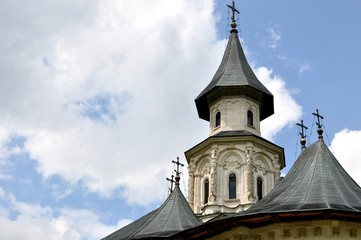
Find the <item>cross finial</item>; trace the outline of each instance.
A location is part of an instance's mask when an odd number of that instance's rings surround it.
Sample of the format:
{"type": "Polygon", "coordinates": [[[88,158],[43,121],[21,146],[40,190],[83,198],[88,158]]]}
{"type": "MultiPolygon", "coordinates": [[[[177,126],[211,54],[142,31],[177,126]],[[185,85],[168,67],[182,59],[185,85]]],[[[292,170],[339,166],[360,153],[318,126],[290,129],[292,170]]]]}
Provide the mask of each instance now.
{"type": "Polygon", "coordinates": [[[318,127],[317,132],[319,135],[319,139],[323,138],[322,133],[323,135],[322,123],[321,125],[321,120],[325,118],[319,114],[319,110],[317,109],[316,108],[316,113],[312,113],[313,115],[317,117],[317,123],[316,123],[318,127]]]}
{"type": "Polygon", "coordinates": [[[171,184],[171,185],[170,189],[169,189],[172,194],[173,190],[173,183],[175,183],[174,178],[174,174],[173,176],[172,174],[171,179],[167,178],[165,179],[168,180],[171,184]]]}
{"type": "Polygon", "coordinates": [[[301,137],[300,144],[301,142],[301,148],[303,149],[307,148],[304,146],[306,145],[306,141],[305,130],[309,129],[304,125],[303,119],[302,121],[301,119],[301,123],[295,123],[301,128],[301,132],[299,132],[299,133],[301,137]]]}
{"type": "Polygon", "coordinates": [[[235,30],[236,26],[237,26],[235,16],[236,11],[239,15],[241,13],[235,8],[235,4],[234,0],[232,0],[232,5],[227,4],[227,5],[232,11],[232,16],[231,18],[232,22],[231,24],[232,30],[235,30]]]}
{"type": "Polygon", "coordinates": [[[177,169],[175,170],[176,174],[175,181],[177,186],[178,183],[179,184],[180,177],[180,173],[179,166],[183,166],[182,167],[185,165],[179,162],[179,157],[177,157],[177,161],[172,160],[174,161],[171,162],[177,165],[177,169]]]}

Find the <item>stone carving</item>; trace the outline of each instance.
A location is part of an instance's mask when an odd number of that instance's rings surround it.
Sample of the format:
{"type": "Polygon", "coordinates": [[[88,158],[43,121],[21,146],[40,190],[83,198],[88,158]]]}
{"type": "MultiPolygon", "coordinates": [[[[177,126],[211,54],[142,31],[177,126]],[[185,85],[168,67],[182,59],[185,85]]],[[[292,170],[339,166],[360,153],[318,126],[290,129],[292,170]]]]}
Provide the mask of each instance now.
{"type": "Polygon", "coordinates": [[[224,161],[223,166],[223,168],[227,170],[230,169],[239,169],[241,166],[242,165],[240,161],[235,157],[229,157],[224,161]]]}
{"type": "Polygon", "coordinates": [[[188,189],[189,203],[192,205],[194,201],[194,181],[195,165],[193,161],[192,160],[189,164],[188,169],[189,174],[188,189]]]}
{"type": "Polygon", "coordinates": [[[253,161],[253,153],[254,151],[253,146],[247,146],[246,148],[247,166],[247,191],[248,199],[251,201],[255,201],[254,190],[254,186],[253,161]]]}
{"type": "Polygon", "coordinates": [[[212,202],[216,201],[216,197],[217,193],[216,194],[217,177],[217,163],[215,159],[212,159],[211,162],[211,190],[210,201],[212,202]]]}
{"type": "Polygon", "coordinates": [[[270,171],[266,169],[267,168],[260,164],[254,164],[254,170],[255,172],[259,172],[263,174],[264,175],[265,175],[270,171]]]}

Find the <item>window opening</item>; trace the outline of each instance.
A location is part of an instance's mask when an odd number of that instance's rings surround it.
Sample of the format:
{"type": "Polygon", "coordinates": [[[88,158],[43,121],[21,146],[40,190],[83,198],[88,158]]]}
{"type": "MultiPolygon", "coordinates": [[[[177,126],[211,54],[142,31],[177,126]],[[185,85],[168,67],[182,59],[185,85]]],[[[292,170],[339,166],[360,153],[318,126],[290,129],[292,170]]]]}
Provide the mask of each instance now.
{"type": "Polygon", "coordinates": [[[232,173],[232,174],[229,175],[229,199],[236,199],[236,175],[232,173]]]}
{"type": "Polygon", "coordinates": [[[209,181],[207,178],[204,183],[204,204],[207,204],[208,203],[209,193],[209,181]]]}
{"type": "Polygon", "coordinates": [[[263,197],[262,192],[263,194],[263,185],[262,180],[261,178],[257,178],[257,194],[258,200],[261,200],[263,197]]]}
{"type": "Polygon", "coordinates": [[[221,122],[221,113],[219,112],[217,112],[215,118],[215,127],[216,127],[220,126],[221,122]]]}
{"type": "Polygon", "coordinates": [[[248,110],[247,113],[247,123],[249,126],[253,126],[253,112],[250,110],[248,110]]]}

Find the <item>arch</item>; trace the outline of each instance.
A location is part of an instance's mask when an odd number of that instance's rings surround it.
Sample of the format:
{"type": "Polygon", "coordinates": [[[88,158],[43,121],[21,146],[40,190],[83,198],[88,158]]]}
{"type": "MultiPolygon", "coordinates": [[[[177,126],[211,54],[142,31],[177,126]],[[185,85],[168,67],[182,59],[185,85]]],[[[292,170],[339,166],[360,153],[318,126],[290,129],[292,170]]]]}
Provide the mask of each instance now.
{"type": "Polygon", "coordinates": [[[237,186],[236,188],[237,184],[236,175],[233,173],[231,173],[228,178],[228,185],[229,199],[235,199],[237,198],[236,194],[237,196],[237,186]]]}
{"type": "Polygon", "coordinates": [[[257,189],[256,187],[258,200],[259,202],[263,197],[263,181],[261,177],[257,177],[257,189]]]}
{"type": "Polygon", "coordinates": [[[247,113],[247,125],[252,126],[253,128],[254,124],[253,113],[251,110],[248,110],[247,113]]]}
{"type": "Polygon", "coordinates": [[[221,113],[218,111],[215,116],[215,127],[219,127],[221,124],[221,113]]]}
{"type": "Polygon", "coordinates": [[[206,204],[208,203],[209,193],[209,180],[210,179],[206,178],[203,185],[204,189],[204,196],[203,196],[204,198],[203,201],[204,199],[203,203],[206,204]]]}

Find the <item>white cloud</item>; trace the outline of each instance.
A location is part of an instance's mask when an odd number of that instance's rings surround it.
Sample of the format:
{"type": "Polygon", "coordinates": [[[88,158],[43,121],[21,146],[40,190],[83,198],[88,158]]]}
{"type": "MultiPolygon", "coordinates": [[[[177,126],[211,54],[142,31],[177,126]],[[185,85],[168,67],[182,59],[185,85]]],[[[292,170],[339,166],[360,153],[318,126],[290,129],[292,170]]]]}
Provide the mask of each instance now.
{"type": "Polygon", "coordinates": [[[57,210],[55,210],[48,206],[42,206],[38,204],[31,204],[17,201],[14,196],[4,194],[2,198],[9,202],[9,207],[6,209],[0,207],[0,239],[13,239],[11,240],[23,239],[26,235],[26,239],[43,240],[51,239],[58,240],[76,240],[99,239],[124,226],[131,221],[128,219],[120,219],[116,225],[106,225],[102,223],[99,216],[95,213],[86,209],[78,209],[64,208],[57,210]],[[10,213],[14,215],[13,217],[9,217],[10,213]]]}
{"type": "Polygon", "coordinates": [[[292,96],[291,91],[287,88],[284,80],[280,77],[272,74],[272,70],[268,69],[265,67],[260,67],[255,70],[257,76],[264,84],[267,88],[274,96],[274,105],[275,113],[263,121],[261,123],[262,136],[270,140],[272,140],[275,135],[285,127],[292,123],[294,123],[301,117],[302,113],[302,108],[295,100],[292,96]]]}
{"type": "Polygon", "coordinates": [[[331,143],[331,148],[334,152],[335,156],[339,161],[343,167],[347,172],[356,182],[361,183],[361,170],[359,162],[360,161],[361,151],[359,144],[361,141],[361,130],[354,130],[344,129],[336,133],[331,143]]]}
{"type": "MultiPolygon", "coordinates": [[[[69,10],[67,1],[61,6],[51,4],[43,8],[32,7],[39,10],[39,19],[30,11],[24,11],[23,16],[32,20],[17,26],[3,26],[10,31],[5,46],[11,44],[20,33],[25,35],[26,43],[18,42],[18,47],[6,50],[11,52],[0,59],[6,68],[2,73],[0,101],[0,132],[4,132],[0,146],[4,147],[10,132],[26,139],[25,146],[18,151],[26,151],[37,164],[37,171],[46,178],[56,175],[73,184],[80,182],[91,191],[109,196],[112,190],[121,187],[128,203],[146,205],[161,198],[165,183],[158,180],[167,177],[171,160],[191,146],[189,140],[198,141],[194,135],[205,130],[198,127],[202,124],[197,118],[192,100],[205,85],[219,62],[219,47],[224,47],[217,42],[212,14],[213,4],[211,0],[195,1],[178,1],[160,1],[156,4],[144,1],[101,1],[88,5],[81,1],[71,4],[74,8],[72,12],[81,11],[81,16],[69,16],[70,20],[63,23],[56,16],[46,13],[60,9],[69,10]],[[92,101],[104,97],[111,99],[107,108],[92,101]],[[154,188],[146,187],[145,182],[154,188]],[[58,29],[52,29],[54,23],[58,29]],[[33,31],[27,31],[30,25],[33,31]]],[[[3,155],[8,156],[5,148],[0,150],[3,155]]]]}
{"type": "Polygon", "coordinates": [[[268,47],[274,49],[278,47],[279,41],[280,41],[282,37],[280,32],[276,27],[271,27],[267,29],[268,33],[270,34],[270,38],[268,43],[268,47]]]}
{"type": "Polygon", "coordinates": [[[313,69],[310,63],[306,62],[307,63],[299,64],[299,73],[301,74],[307,71],[309,71],[313,69]]]}
{"type": "MultiPolygon", "coordinates": [[[[0,16],[8,21],[0,21],[1,44],[0,73],[0,167],[6,164],[9,156],[24,153],[30,155],[28,161],[36,161],[37,170],[45,179],[56,175],[67,182],[67,189],[60,189],[56,184],[49,188],[53,198],[59,200],[72,193],[71,185],[80,183],[90,191],[109,197],[119,187],[122,191],[122,198],[129,204],[147,205],[162,198],[166,183],[165,177],[169,177],[172,161],[177,156],[183,157],[183,151],[187,150],[208,136],[208,123],[198,119],[193,100],[210,81],[220,62],[225,46],[225,40],[217,40],[213,11],[213,0],[105,1],[92,1],[76,0],[21,7],[6,5],[0,16]],[[25,138],[25,146],[6,146],[14,135],[25,138]]],[[[17,201],[12,196],[11,209],[0,208],[0,239],[22,239],[26,236],[31,236],[35,239],[94,239],[103,237],[129,222],[121,217],[116,226],[108,226],[102,223],[98,214],[85,209],[57,208],[17,201]],[[10,212],[17,212],[17,218],[9,217],[10,212]]],[[[275,96],[275,115],[262,122],[263,135],[270,139],[285,126],[299,118],[301,110],[294,100],[280,77],[272,75],[272,71],[264,67],[255,70],[259,78],[275,96]]],[[[281,37],[278,31],[270,29],[272,40],[271,45],[276,47],[281,37]]],[[[0,179],[8,179],[14,176],[0,171],[0,179]]],[[[8,195],[0,187],[0,200],[8,195]]]]}
{"type": "MultiPolygon", "coordinates": [[[[90,6],[81,1],[73,6],[82,12],[81,16],[70,16],[74,20],[63,23],[40,10],[41,26],[30,20],[34,31],[24,31],[28,40],[27,44],[21,44],[0,61],[6,63],[8,76],[3,76],[0,100],[0,131],[9,132],[27,138],[23,149],[37,162],[38,172],[46,178],[56,175],[73,184],[80,182],[90,190],[109,197],[114,189],[121,187],[128,203],[146,205],[160,199],[166,183],[158,180],[167,177],[170,161],[207,136],[207,123],[197,119],[196,109],[192,100],[208,84],[220,61],[224,50],[224,40],[217,41],[213,14],[213,2],[209,0],[195,1],[163,1],[157,3],[142,1],[100,1],[90,6]],[[103,109],[101,105],[92,101],[106,96],[117,100],[109,103],[109,108],[103,109]],[[57,30],[42,25],[56,20],[57,30]],[[41,28],[47,29],[41,35],[37,35],[41,28]]],[[[271,71],[260,67],[256,72],[275,96],[276,114],[265,121],[263,126],[265,136],[270,138],[290,122],[299,116],[300,108],[294,101],[280,78],[271,75],[271,71]],[[286,104],[288,111],[282,110],[286,104]]],[[[48,5],[47,10],[55,11],[59,6],[48,5]]],[[[279,40],[277,31],[272,31],[275,42],[279,40]]],[[[27,25],[14,29],[20,33],[27,25]]],[[[66,1],[60,9],[68,9],[66,1]]],[[[30,18],[32,13],[23,13],[30,18]]],[[[8,43],[15,37],[13,33],[8,43]]]]}

